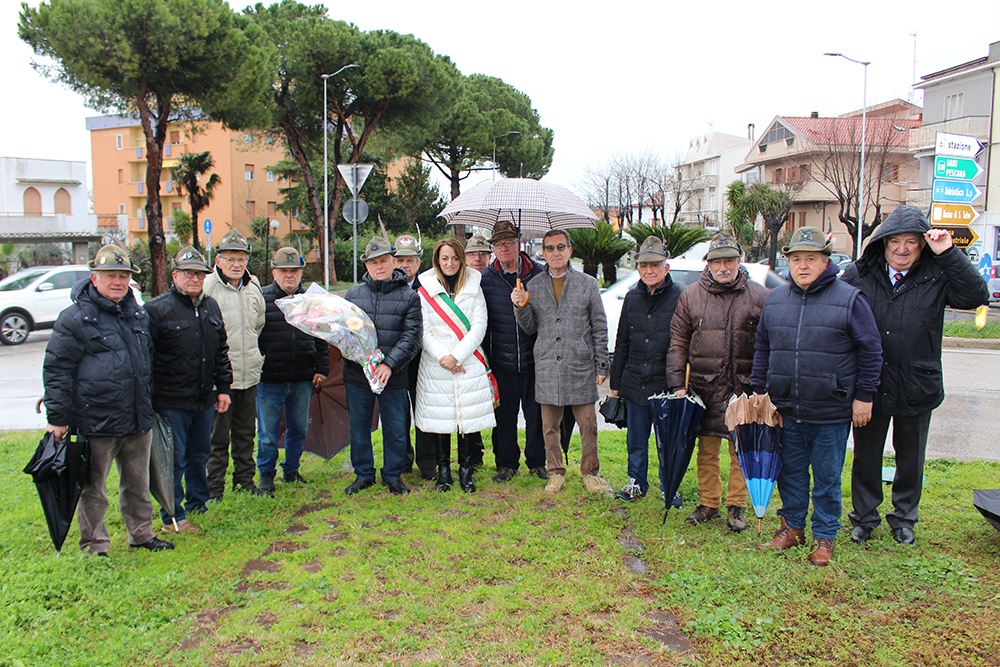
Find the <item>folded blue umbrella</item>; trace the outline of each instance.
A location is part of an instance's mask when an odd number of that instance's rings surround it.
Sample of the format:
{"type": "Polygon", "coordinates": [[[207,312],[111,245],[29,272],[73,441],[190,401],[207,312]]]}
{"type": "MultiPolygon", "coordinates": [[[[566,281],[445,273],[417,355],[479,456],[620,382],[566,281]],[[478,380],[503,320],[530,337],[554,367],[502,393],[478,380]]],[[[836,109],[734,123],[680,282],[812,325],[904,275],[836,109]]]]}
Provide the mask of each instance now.
{"type": "Polygon", "coordinates": [[[750,398],[745,393],[731,400],[726,415],[726,422],[736,451],[737,459],[748,489],[755,514],[759,520],[759,533],[762,528],[762,520],[771,498],[782,466],[781,445],[781,418],[768,396],[750,398]]]}
{"type": "Polygon", "coordinates": [[[656,438],[659,463],[665,503],[664,520],[665,524],[668,511],[689,465],[705,408],[703,402],[698,398],[689,394],[685,396],[667,395],[660,394],[649,397],[649,403],[654,413],[653,430],[656,438]]]}

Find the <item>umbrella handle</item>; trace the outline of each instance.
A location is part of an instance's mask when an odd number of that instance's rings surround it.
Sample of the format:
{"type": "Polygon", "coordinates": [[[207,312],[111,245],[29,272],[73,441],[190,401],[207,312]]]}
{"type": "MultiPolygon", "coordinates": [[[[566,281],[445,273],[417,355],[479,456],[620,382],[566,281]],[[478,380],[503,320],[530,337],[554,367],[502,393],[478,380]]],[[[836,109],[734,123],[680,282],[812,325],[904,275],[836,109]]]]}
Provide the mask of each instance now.
{"type": "MultiPolygon", "coordinates": [[[[526,306],[528,304],[530,297],[529,293],[525,290],[525,297],[523,302],[516,304],[519,308],[526,306]]],[[[520,277],[516,277],[516,287],[520,289],[522,286],[520,277]]]]}
{"type": "Polygon", "coordinates": [[[686,366],[685,380],[684,387],[685,391],[688,391],[691,369],[690,363],[687,363],[686,366]]]}

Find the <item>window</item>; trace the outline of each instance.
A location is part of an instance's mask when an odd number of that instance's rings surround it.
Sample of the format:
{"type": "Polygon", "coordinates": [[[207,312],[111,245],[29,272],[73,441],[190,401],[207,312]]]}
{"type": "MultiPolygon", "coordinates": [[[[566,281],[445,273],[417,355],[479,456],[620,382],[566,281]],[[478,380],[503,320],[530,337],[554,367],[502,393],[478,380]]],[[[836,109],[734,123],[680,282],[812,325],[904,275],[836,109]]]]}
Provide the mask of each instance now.
{"type": "Polygon", "coordinates": [[[179,131],[173,129],[170,133],[170,144],[176,144],[180,143],[179,131]]]}
{"type": "Polygon", "coordinates": [[[890,183],[898,182],[899,178],[899,164],[891,163],[886,163],[883,168],[883,182],[890,183]]]}
{"type": "Polygon", "coordinates": [[[245,181],[254,181],[254,164],[245,164],[245,181]]]}
{"type": "Polygon", "coordinates": [[[164,156],[167,157],[171,156],[172,148],[171,144],[167,144],[165,145],[164,146],[164,156]]]}
{"type": "Polygon", "coordinates": [[[267,215],[269,219],[273,219],[277,216],[276,206],[276,202],[272,201],[267,201],[267,215]]]}
{"type": "Polygon", "coordinates": [[[143,230],[141,229],[145,229],[145,220],[139,217],[138,222],[138,229],[143,230]]]}
{"type": "Polygon", "coordinates": [[[52,285],[51,290],[63,289],[68,289],[72,287],[77,280],[76,272],[72,271],[62,271],[51,276],[45,281],[52,285]]]}
{"type": "Polygon", "coordinates": [[[136,209],[136,215],[135,217],[139,219],[144,219],[144,208],[140,207],[136,209]]]}
{"type": "Polygon", "coordinates": [[[794,140],[795,140],[794,136],[790,136],[785,138],[786,147],[792,147],[794,144],[794,140]]]}
{"type": "Polygon", "coordinates": [[[810,180],[811,178],[809,165],[804,164],[799,166],[799,174],[800,180],[804,182],[810,180]]]}
{"type": "Polygon", "coordinates": [[[759,153],[765,153],[767,149],[767,145],[765,144],[759,144],[758,149],[759,153]]]}
{"type": "Polygon", "coordinates": [[[118,213],[121,214],[125,214],[125,205],[124,203],[120,203],[118,213]]]}
{"type": "Polygon", "coordinates": [[[116,149],[121,150],[123,147],[123,135],[121,134],[117,134],[116,137],[116,149]]]}
{"type": "Polygon", "coordinates": [[[778,122],[775,122],[766,134],[764,139],[761,143],[762,145],[774,143],[783,139],[794,138],[794,134],[788,129],[778,122]]]}
{"type": "Polygon", "coordinates": [[[255,201],[246,200],[246,212],[248,216],[252,218],[256,216],[255,209],[255,201]]]}
{"type": "Polygon", "coordinates": [[[243,140],[245,144],[249,144],[252,143],[252,135],[248,133],[244,135],[243,140]]]}
{"type": "Polygon", "coordinates": [[[125,181],[124,180],[124,170],[122,169],[118,169],[118,183],[122,185],[125,181]]]}
{"type": "Polygon", "coordinates": [[[275,180],[275,175],[273,171],[268,170],[266,173],[266,177],[268,182],[274,182],[275,180]]]}
{"type": "Polygon", "coordinates": [[[772,173],[772,184],[779,184],[784,183],[784,168],[775,168],[772,173]]]}
{"type": "Polygon", "coordinates": [[[964,92],[960,92],[944,97],[944,120],[948,120],[958,118],[964,116],[964,92]]]}
{"type": "Polygon", "coordinates": [[[41,196],[38,190],[33,187],[28,187],[23,194],[23,202],[24,214],[27,216],[37,216],[42,214],[41,196]]]}
{"type": "Polygon", "coordinates": [[[65,188],[59,188],[54,195],[54,209],[56,213],[61,213],[71,215],[72,211],[71,196],[65,188]]]}

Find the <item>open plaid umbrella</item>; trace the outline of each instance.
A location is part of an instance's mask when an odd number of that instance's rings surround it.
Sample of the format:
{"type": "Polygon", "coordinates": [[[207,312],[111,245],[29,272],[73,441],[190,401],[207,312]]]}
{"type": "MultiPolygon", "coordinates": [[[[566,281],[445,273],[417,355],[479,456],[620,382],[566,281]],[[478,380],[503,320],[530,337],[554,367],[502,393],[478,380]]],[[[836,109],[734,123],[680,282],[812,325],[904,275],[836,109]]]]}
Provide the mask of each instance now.
{"type": "Polygon", "coordinates": [[[552,229],[558,229],[596,227],[597,217],[581,199],[564,187],[528,178],[512,178],[482,183],[470,189],[450,203],[439,215],[452,225],[473,225],[491,230],[498,221],[509,221],[524,234],[542,235],[552,229]]]}

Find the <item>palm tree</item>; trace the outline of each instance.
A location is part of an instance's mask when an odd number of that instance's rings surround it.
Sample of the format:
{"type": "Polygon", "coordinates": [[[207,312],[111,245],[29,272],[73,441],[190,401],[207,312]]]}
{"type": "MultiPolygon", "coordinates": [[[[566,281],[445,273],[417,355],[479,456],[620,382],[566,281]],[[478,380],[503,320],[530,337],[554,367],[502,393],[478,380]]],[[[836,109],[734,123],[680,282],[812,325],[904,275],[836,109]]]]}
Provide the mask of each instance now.
{"type": "Polygon", "coordinates": [[[198,234],[198,215],[200,211],[207,207],[214,196],[215,188],[222,182],[219,174],[212,174],[202,188],[200,177],[214,167],[214,160],[211,156],[209,150],[201,153],[185,153],[178,160],[178,165],[171,170],[172,179],[176,183],[179,195],[186,191],[191,211],[192,234],[193,244],[198,250],[202,250],[198,234]]]}
{"type": "Polygon", "coordinates": [[[616,263],[623,255],[633,249],[633,243],[627,239],[620,238],[614,226],[604,221],[598,221],[596,228],[573,229],[567,230],[572,244],[573,254],[582,260],[584,272],[596,278],[598,266],[602,266],[605,284],[611,284],[617,280],[616,271],[616,263]]]}
{"type": "Polygon", "coordinates": [[[671,258],[676,258],[697,244],[710,239],[710,235],[702,227],[692,227],[682,222],[675,222],[669,225],[654,226],[638,223],[629,225],[626,231],[635,241],[636,245],[640,245],[648,236],[656,236],[660,238],[671,258]]]}

